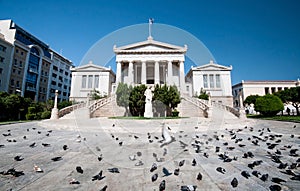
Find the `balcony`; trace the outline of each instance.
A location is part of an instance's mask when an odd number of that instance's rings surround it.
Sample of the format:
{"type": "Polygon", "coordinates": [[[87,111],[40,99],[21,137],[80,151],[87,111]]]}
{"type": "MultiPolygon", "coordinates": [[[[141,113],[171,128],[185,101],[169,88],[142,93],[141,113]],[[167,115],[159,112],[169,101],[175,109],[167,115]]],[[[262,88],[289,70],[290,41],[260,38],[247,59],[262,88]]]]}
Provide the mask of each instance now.
{"type": "Polygon", "coordinates": [[[29,72],[33,73],[38,74],[38,70],[34,68],[29,68],[29,72]]]}
{"type": "Polygon", "coordinates": [[[26,89],[28,91],[36,92],[36,88],[35,87],[27,86],[26,89]]]}

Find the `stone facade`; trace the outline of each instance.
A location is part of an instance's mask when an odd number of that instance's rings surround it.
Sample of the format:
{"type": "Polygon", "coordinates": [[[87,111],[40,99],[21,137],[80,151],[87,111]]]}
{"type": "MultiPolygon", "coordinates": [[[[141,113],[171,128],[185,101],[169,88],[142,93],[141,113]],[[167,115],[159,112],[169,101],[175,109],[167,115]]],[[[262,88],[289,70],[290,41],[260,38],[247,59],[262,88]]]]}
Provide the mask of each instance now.
{"type": "Polygon", "coordinates": [[[293,87],[295,87],[300,86],[300,81],[299,79],[297,80],[292,80],[270,81],[272,80],[264,81],[243,81],[240,83],[236,84],[232,86],[234,105],[234,107],[238,107],[242,109],[244,100],[250,95],[258,95],[263,96],[267,94],[271,94],[275,92],[293,87]]]}
{"type": "Polygon", "coordinates": [[[201,90],[209,94],[211,98],[211,101],[217,103],[229,106],[232,106],[232,101],[231,78],[231,74],[232,66],[228,67],[217,64],[212,61],[211,60],[208,64],[196,67],[192,67],[189,71],[186,76],[187,90],[190,96],[196,96],[200,94],[201,90]]]}
{"type": "Polygon", "coordinates": [[[110,95],[112,91],[112,85],[115,81],[115,75],[111,68],[102,67],[94,64],[91,62],[86,65],[84,65],[80,67],[73,68],[71,69],[72,75],[72,80],[71,91],[70,100],[78,102],[85,101],[87,100],[88,94],[91,94],[94,90],[99,91],[99,92],[101,96],[110,95]]]}

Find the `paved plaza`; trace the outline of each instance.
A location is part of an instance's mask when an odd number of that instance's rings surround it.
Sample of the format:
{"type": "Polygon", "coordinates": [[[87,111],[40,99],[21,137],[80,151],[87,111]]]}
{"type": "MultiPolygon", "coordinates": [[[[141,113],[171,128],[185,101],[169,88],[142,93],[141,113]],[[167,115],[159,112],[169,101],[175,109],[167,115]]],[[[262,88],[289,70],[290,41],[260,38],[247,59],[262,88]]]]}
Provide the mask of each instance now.
{"type": "Polygon", "coordinates": [[[78,118],[72,119],[48,120],[38,122],[20,123],[0,126],[1,137],[0,142],[1,147],[0,170],[0,190],[96,190],[111,190],[115,191],[142,190],[158,191],[162,181],[165,180],[165,190],[213,190],[265,190],[276,189],[276,185],[280,186],[282,190],[299,190],[300,186],[299,177],[300,172],[299,167],[300,162],[298,154],[300,139],[300,125],[296,123],[255,120],[241,120],[220,112],[214,114],[212,118],[189,118],[160,120],[156,119],[146,120],[110,119],[104,118],[82,119],[78,118]],[[176,140],[165,146],[161,134],[163,127],[167,128],[170,134],[176,140]],[[35,172],[34,166],[38,167],[44,172],[35,172]],[[12,168],[23,173],[12,173],[12,168]],[[230,182],[235,178],[238,184],[230,182]],[[154,163],[158,166],[152,169],[154,163]],[[56,157],[57,161],[51,160],[56,157]]]}

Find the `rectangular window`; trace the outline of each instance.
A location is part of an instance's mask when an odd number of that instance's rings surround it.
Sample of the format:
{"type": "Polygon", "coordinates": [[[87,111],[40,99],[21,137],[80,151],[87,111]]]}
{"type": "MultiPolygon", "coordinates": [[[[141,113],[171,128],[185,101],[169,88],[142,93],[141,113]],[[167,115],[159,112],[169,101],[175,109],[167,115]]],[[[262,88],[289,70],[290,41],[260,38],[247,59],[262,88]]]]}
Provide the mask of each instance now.
{"type": "Polygon", "coordinates": [[[208,88],[208,80],[207,75],[203,75],[203,84],[204,88],[208,88]]]}
{"type": "Polygon", "coordinates": [[[3,63],[4,61],[4,57],[0,57],[0,63],[3,63]]]}
{"type": "Polygon", "coordinates": [[[94,84],[94,88],[98,88],[99,86],[99,75],[95,75],[94,84]]]}
{"type": "Polygon", "coordinates": [[[0,45],[0,50],[4,52],[6,52],[6,47],[2,45],[0,45]]]}
{"type": "Polygon", "coordinates": [[[269,87],[265,87],[265,95],[269,94],[270,92],[269,91],[269,87]]]}
{"type": "Polygon", "coordinates": [[[88,78],[88,88],[92,88],[93,79],[93,75],[89,75],[88,78]]]}
{"type": "Polygon", "coordinates": [[[210,88],[214,88],[214,76],[215,75],[211,74],[209,75],[210,87],[210,88]]]}
{"type": "Polygon", "coordinates": [[[2,74],[3,69],[1,67],[0,70],[0,74],[2,74]]]}
{"type": "Polygon", "coordinates": [[[87,77],[88,76],[84,75],[82,77],[82,83],[81,87],[84,88],[86,88],[86,83],[87,77]]]}
{"type": "Polygon", "coordinates": [[[220,81],[220,75],[218,73],[216,76],[216,88],[221,88],[220,81]]]}

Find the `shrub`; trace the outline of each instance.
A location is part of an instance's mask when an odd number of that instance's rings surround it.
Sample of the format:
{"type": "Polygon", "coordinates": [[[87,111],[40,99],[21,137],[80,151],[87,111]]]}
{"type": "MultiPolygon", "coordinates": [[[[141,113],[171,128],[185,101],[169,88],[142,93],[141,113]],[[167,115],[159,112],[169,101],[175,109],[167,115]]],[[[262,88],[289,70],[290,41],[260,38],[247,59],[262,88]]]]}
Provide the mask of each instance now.
{"type": "Polygon", "coordinates": [[[244,104],[250,105],[251,104],[255,104],[256,103],[256,99],[260,97],[259,95],[250,95],[245,99],[244,104]]]}
{"type": "Polygon", "coordinates": [[[51,116],[51,111],[44,111],[43,113],[42,111],[41,118],[42,119],[49,119],[51,116]]]}
{"type": "Polygon", "coordinates": [[[199,94],[198,99],[209,100],[209,95],[205,92],[207,91],[203,91],[201,88],[200,95],[199,94]]]}
{"type": "Polygon", "coordinates": [[[275,116],[278,112],[283,110],[284,108],[283,104],[279,97],[272,95],[268,94],[268,95],[263,96],[256,99],[255,106],[255,110],[261,113],[261,115],[266,116],[275,116]]]}
{"type": "Polygon", "coordinates": [[[26,119],[29,120],[34,120],[36,118],[36,114],[27,113],[26,115],[26,119]]]}

